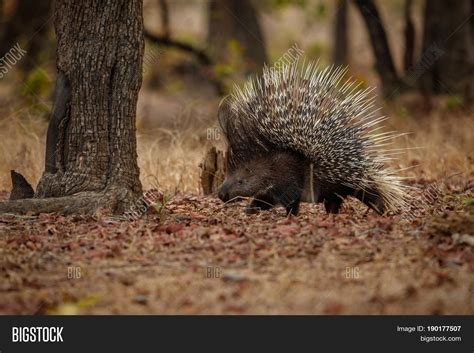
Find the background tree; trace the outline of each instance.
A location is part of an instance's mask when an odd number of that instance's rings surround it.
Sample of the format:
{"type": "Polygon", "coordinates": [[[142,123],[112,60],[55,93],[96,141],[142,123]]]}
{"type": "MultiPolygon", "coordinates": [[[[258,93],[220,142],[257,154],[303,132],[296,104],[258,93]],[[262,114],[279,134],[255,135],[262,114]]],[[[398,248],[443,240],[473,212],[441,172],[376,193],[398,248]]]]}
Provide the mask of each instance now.
{"type": "Polygon", "coordinates": [[[338,0],[337,3],[335,19],[334,24],[334,29],[333,62],[338,65],[347,65],[348,61],[348,34],[347,30],[348,14],[348,0],[338,0]]]}
{"type": "Polygon", "coordinates": [[[474,24],[474,0],[459,0],[454,3],[441,0],[430,0],[425,2],[422,53],[418,67],[425,71],[421,81],[422,88],[425,92],[433,94],[446,93],[462,95],[467,102],[472,102],[474,98],[474,24]]]}
{"type": "Polygon", "coordinates": [[[242,56],[248,69],[252,71],[258,71],[267,61],[266,48],[264,38],[259,24],[257,11],[250,0],[211,0],[209,4],[208,41],[209,51],[211,56],[215,62],[226,62],[228,59],[230,44],[234,40],[242,51],[242,56]]]}
{"type": "Polygon", "coordinates": [[[159,0],[160,13],[162,26],[162,34],[164,38],[169,38],[170,36],[170,26],[169,13],[169,9],[168,4],[166,0],[159,0]]]}
{"type": "Polygon", "coordinates": [[[117,213],[127,210],[140,196],[142,192],[137,161],[135,127],[137,97],[141,84],[142,61],[144,45],[143,34],[142,0],[90,0],[78,1],[58,0],[55,4],[55,26],[57,38],[57,70],[56,93],[48,130],[44,172],[39,182],[34,199],[18,200],[0,204],[0,211],[68,212],[93,212],[101,207],[117,213]]]}
{"type": "Polygon", "coordinates": [[[0,31],[1,31],[0,33],[3,33],[4,27],[4,4],[3,0],[0,0],[0,31]]]}
{"type": "Polygon", "coordinates": [[[383,23],[375,3],[371,0],[355,0],[355,3],[365,22],[369,35],[375,59],[375,66],[382,83],[384,95],[389,96],[399,87],[400,83],[392,57],[383,23]]]}
{"type": "Polygon", "coordinates": [[[36,1],[34,0],[19,0],[15,2],[11,15],[10,13],[7,18],[5,13],[2,17],[3,22],[2,31],[0,34],[0,57],[7,52],[18,42],[22,48],[28,52],[28,54],[21,63],[22,70],[26,73],[38,65],[39,58],[41,51],[45,48],[52,22],[51,1],[47,0],[36,1]]]}
{"type": "MultiPolygon", "coordinates": [[[[205,50],[195,46],[190,43],[178,40],[172,37],[170,22],[170,9],[166,0],[159,0],[158,5],[159,5],[161,26],[161,34],[152,33],[145,28],[144,33],[145,38],[154,45],[176,49],[193,55],[204,69],[207,77],[214,86],[218,95],[224,94],[225,90],[224,84],[214,74],[210,69],[214,64],[211,58],[205,50]]],[[[157,68],[153,68],[153,75],[158,75],[158,71],[157,68]]]]}
{"type": "Polygon", "coordinates": [[[405,50],[404,49],[403,68],[406,73],[413,65],[414,61],[415,39],[416,36],[414,22],[412,16],[412,10],[413,0],[405,0],[404,9],[404,21],[405,23],[404,28],[405,50]]]}

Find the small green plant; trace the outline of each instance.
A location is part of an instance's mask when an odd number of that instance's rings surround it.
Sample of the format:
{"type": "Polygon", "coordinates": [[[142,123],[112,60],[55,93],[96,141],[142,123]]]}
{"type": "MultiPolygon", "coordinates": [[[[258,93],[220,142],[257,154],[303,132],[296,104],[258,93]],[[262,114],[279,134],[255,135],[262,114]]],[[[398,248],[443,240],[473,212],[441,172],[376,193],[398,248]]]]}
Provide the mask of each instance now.
{"type": "Polygon", "coordinates": [[[217,78],[221,78],[226,77],[234,73],[235,72],[234,68],[230,65],[224,64],[216,64],[213,69],[214,71],[214,73],[217,78]]]}
{"type": "Polygon", "coordinates": [[[284,9],[286,7],[290,5],[296,6],[300,7],[304,9],[308,5],[308,1],[306,0],[272,0],[268,1],[269,5],[278,10],[284,9]]]}
{"type": "Polygon", "coordinates": [[[31,71],[27,76],[25,84],[21,88],[20,94],[25,98],[27,102],[34,111],[40,113],[49,113],[50,107],[47,102],[49,98],[52,86],[51,81],[47,73],[44,69],[38,68],[31,71]]]}
{"type": "Polygon", "coordinates": [[[154,205],[154,207],[157,213],[161,216],[166,206],[169,202],[171,198],[171,196],[165,194],[162,200],[158,199],[156,201],[154,205]]]}
{"type": "Polygon", "coordinates": [[[314,17],[319,20],[322,20],[326,18],[327,16],[327,7],[324,3],[320,2],[316,7],[314,10],[314,17]]]}
{"type": "Polygon", "coordinates": [[[449,96],[445,103],[445,108],[448,110],[455,110],[460,108],[463,107],[464,103],[463,98],[460,96],[449,96]]]}
{"type": "Polygon", "coordinates": [[[474,204],[474,198],[468,197],[461,197],[460,199],[460,203],[461,203],[463,208],[474,204]]]}
{"type": "Polygon", "coordinates": [[[22,89],[22,95],[27,97],[36,96],[43,97],[48,95],[50,89],[51,83],[49,78],[46,72],[41,68],[36,68],[29,73],[27,77],[26,82],[22,89]]]}
{"type": "Polygon", "coordinates": [[[51,315],[78,315],[84,310],[89,308],[93,306],[101,299],[97,294],[92,294],[87,296],[76,301],[67,301],[47,310],[47,313],[51,315]]]}
{"type": "Polygon", "coordinates": [[[319,42],[315,42],[314,44],[309,47],[306,51],[306,52],[309,57],[320,58],[325,51],[325,48],[323,44],[319,42]]]}

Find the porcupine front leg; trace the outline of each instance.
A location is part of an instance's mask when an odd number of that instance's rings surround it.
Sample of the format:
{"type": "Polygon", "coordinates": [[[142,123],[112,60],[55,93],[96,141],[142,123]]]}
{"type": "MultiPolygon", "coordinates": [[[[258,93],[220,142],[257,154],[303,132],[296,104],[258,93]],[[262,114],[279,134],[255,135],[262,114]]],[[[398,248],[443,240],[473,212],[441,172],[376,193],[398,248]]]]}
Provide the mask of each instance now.
{"type": "Polygon", "coordinates": [[[250,204],[246,207],[245,212],[248,214],[252,214],[256,213],[261,210],[268,210],[274,207],[276,204],[275,200],[268,194],[258,194],[253,197],[253,198],[250,204]]]}
{"type": "Polygon", "coordinates": [[[281,188],[273,191],[266,194],[259,194],[255,196],[251,203],[248,207],[249,210],[256,210],[254,209],[266,210],[270,209],[278,204],[284,205],[287,215],[292,215],[297,216],[299,211],[299,207],[301,199],[302,189],[301,185],[294,185],[292,186],[288,186],[284,192],[283,192],[281,188]]]}
{"type": "Polygon", "coordinates": [[[282,204],[285,207],[287,215],[294,215],[294,216],[298,215],[302,192],[302,187],[298,185],[294,185],[289,187],[285,192],[279,195],[278,202],[282,204]]]}
{"type": "Polygon", "coordinates": [[[339,213],[343,200],[340,198],[336,196],[334,197],[332,197],[324,199],[323,203],[327,212],[327,213],[331,213],[335,214],[339,213]]]}
{"type": "Polygon", "coordinates": [[[341,207],[344,199],[348,193],[345,187],[341,187],[334,184],[320,181],[316,181],[314,187],[315,194],[314,197],[315,202],[322,202],[324,206],[327,213],[331,213],[335,214],[339,213],[341,207]]]}
{"type": "Polygon", "coordinates": [[[272,208],[278,204],[284,205],[287,215],[291,214],[295,216],[298,214],[301,197],[302,190],[301,186],[288,186],[283,193],[280,188],[264,193],[259,193],[254,196],[251,203],[247,206],[246,211],[247,214],[255,213],[260,210],[267,210],[272,208]]]}

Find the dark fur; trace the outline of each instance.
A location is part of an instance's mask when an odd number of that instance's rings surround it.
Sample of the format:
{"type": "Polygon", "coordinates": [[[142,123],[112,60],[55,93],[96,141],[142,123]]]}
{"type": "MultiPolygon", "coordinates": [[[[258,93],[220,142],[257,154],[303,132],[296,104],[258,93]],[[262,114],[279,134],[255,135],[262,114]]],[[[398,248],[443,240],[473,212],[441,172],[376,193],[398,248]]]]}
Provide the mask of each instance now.
{"type": "Polygon", "coordinates": [[[219,198],[225,202],[237,200],[241,197],[253,197],[252,201],[247,208],[247,212],[252,212],[259,209],[264,210],[269,209],[279,204],[284,206],[288,214],[298,215],[300,200],[309,201],[323,202],[327,213],[338,213],[344,199],[348,196],[354,196],[379,213],[384,213],[385,206],[377,190],[360,191],[343,185],[338,185],[314,180],[314,197],[311,199],[310,184],[310,169],[308,161],[296,153],[290,152],[279,152],[264,156],[258,156],[247,162],[240,162],[236,168],[230,168],[226,179],[219,189],[219,198]]]}

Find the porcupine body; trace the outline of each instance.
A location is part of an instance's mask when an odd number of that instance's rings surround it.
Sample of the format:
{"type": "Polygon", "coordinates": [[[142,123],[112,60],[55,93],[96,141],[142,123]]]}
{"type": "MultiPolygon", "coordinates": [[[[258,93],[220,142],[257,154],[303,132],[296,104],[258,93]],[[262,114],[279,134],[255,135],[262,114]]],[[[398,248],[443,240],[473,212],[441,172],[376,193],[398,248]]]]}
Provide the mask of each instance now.
{"type": "Polygon", "coordinates": [[[218,114],[219,122],[228,142],[226,179],[219,189],[219,198],[226,202],[244,197],[253,197],[247,210],[268,209],[281,203],[290,214],[298,214],[300,200],[323,202],[328,213],[337,213],[346,196],[354,196],[379,213],[389,210],[398,210],[405,205],[406,190],[396,170],[385,167],[386,162],[397,151],[384,149],[398,134],[391,132],[379,132],[385,117],[378,116],[374,106],[374,97],[371,89],[359,90],[354,80],[342,80],[347,69],[336,67],[319,68],[317,63],[312,62],[306,65],[290,64],[277,69],[265,68],[262,77],[248,81],[243,88],[235,87],[232,93],[221,102],[218,114]]]}

